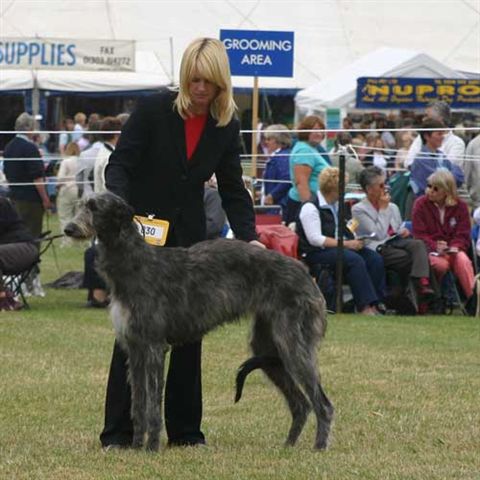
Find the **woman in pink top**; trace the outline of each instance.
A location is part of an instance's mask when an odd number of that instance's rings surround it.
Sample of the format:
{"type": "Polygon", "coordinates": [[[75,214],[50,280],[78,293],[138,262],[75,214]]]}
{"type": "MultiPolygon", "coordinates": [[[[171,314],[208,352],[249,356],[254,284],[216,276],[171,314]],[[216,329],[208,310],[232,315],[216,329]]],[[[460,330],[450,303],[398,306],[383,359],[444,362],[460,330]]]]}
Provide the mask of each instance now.
{"type": "Polygon", "coordinates": [[[423,240],[428,248],[430,265],[440,281],[448,270],[452,270],[458,279],[467,300],[473,295],[474,273],[472,262],[467,254],[471,244],[471,231],[470,218],[467,204],[458,198],[455,178],[449,170],[439,169],[428,177],[425,195],[417,199],[414,205],[412,219],[414,236],[423,240]]]}

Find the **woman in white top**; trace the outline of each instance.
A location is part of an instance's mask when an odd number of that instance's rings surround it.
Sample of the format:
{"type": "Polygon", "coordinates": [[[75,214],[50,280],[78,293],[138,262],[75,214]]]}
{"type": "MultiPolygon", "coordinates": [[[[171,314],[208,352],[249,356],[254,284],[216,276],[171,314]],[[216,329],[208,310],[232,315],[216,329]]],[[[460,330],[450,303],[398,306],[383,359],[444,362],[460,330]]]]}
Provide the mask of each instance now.
{"type": "Polygon", "coordinates": [[[78,168],[78,157],[80,153],[79,146],[74,142],[69,142],[65,148],[65,156],[61,162],[57,177],[57,210],[60,223],[60,228],[62,232],[67,223],[71,221],[75,215],[78,202],[78,189],[75,178],[78,168]]]}

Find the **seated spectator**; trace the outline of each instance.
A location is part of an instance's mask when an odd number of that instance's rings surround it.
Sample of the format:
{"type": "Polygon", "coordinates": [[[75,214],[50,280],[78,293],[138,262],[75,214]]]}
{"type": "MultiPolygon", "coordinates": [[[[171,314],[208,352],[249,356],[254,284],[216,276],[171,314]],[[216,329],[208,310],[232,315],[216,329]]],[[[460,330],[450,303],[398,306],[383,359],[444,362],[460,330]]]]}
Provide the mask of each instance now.
{"type": "Polygon", "coordinates": [[[413,141],[413,137],[410,131],[402,132],[399,136],[398,147],[399,147],[396,154],[394,166],[396,170],[398,170],[406,168],[405,163],[408,153],[408,151],[413,141]]]}
{"type": "Polygon", "coordinates": [[[224,231],[227,222],[226,215],[223,209],[220,195],[218,192],[217,181],[215,175],[213,175],[208,182],[205,182],[204,195],[204,207],[206,219],[206,239],[213,239],[221,237],[224,231]]]}
{"type": "Polygon", "coordinates": [[[21,304],[13,298],[12,293],[5,289],[2,279],[4,272],[21,272],[29,268],[38,258],[39,254],[38,249],[38,245],[33,241],[33,237],[28,228],[20,218],[10,201],[6,198],[0,197],[0,310],[17,310],[21,308],[21,304]]]}
{"type": "Polygon", "coordinates": [[[377,138],[374,143],[373,148],[373,156],[372,165],[382,169],[386,173],[388,165],[388,161],[384,151],[384,143],[381,138],[377,138]]]}
{"type": "Polygon", "coordinates": [[[413,163],[410,168],[411,170],[408,195],[405,204],[405,218],[411,221],[411,212],[415,199],[424,194],[427,182],[427,177],[440,168],[444,168],[452,172],[458,187],[464,182],[464,174],[459,166],[451,162],[439,148],[442,144],[444,136],[444,131],[439,129],[444,128],[444,124],[435,119],[428,118],[423,121],[422,126],[425,130],[421,131],[419,136],[422,142],[422,146],[413,163]]]}
{"type": "Polygon", "coordinates": [[[337,135],[334,147],[330,153],[330,157],[332,162],[332,166],[337,167],[339,166],[339,156],[343,149],[345,158],[345,170],[351,182],[357,184],[359,183],[359,178],[360,174],[364,168],[352,146],[352,139],[349,133],[342,132],[337,135]]]}
{"type": "Polygon", "coordinates": [[[480,133],[469,142],[466,150],[464,171],[465,173],[465,184],[471,198],[472,203],[474,207],[480,206],[480,133]]]}
{"type": "MultiPolygon", "coordinates": [[[[319,189],[315,195],[301,207],[297,224],[297,230],[299,237],[299,254],[311,268],[319,264],[335,267],[338,253],[337,229],[338,217],[338,192],[339,172],[338,168],[328,167],[321,172],[319,179],[319,189]]],[[[385,286],[385,272],[382,258],[376,251],[365,248],[363,241],[349,238],[344,241],[344,269],[346,281],[350,286],[357,311],[367,315],[374,315],[379,313],[377,306],[383,301],[385,286]]]]}
{"type": "MultiPolygon", "coordinates": [[[[463,166],[465,151],[465,143],[459,136],[455,135],[452,131],[448,131],[443,135],[441,143],[438,147],[450,162],[462,168],[463,166]]],[[[451,122],[450,113],[450,106],[444,101],[434,101],[428,105],[425,111],[426,116],[424,121],[429,118],[442,123],[443,127],[449,127],[451,122]]],[[[420,135],[412,142],[405,162],[405,167],[410,167],[422,148],[422,139],[420,135]]]]}
{"type": "Polygon", "coordinates": [[[385,189],[386,176],[380,168],[373,166],[365,169],[360,176],[360,184],[367,197],[353,206],[352,211],[353,218],[359,223],[355,232],[358,237],[374,236],[365,242],[366,247],[379,252],[383,258],[385,267],[391,269],[399,274],[403,286],[407,285],[409,277],[413,279],[416,286],[419,299],[426,301],[433,296],[434,292],[430,285],[430,270],[427,250],[424,243],[420,240],[411,238],[409,230],[404,227],[398,206],[391,202],[389,193],[385,189]]]}
{"type": "Polygon", "coordinates": [[[282,216],[285,220],[286,212],[286,207],[288,196],[288,192],[291,187],[289,169],[290,153],[290,149],[292,141],[290,132],[285,125],[278,124],[269,126],[264,130],[264,143],[269,156],[266,165],[263,177],[264,181],[262,189],[262,205],[281,205],[282,216]],[[287,181],[290,183],[276,183],[275,180],[287,181]]]}
{"type": "Polygon", "coordinates": [[[411,167],[410,185],[416,197],[420,196],[424,194],[427,182],[427,178],[438,169],[443,168],[452,172],[458,187],[462,185],[464,178],[463,171],[456,165],[451,162],[440,149],[444,136],[444,131],[440,130],[445,127],[440,121],[432,119],[426,119],[422,124],[422,128],[427,130],[423,130],[419,133],[422,140],[422,146],[411,167]]]}
{"type": "Polygon", "coordinates": [[[318,176],[323,169],[329,165],[325,158],[318,152],[317,147],[323,140],[325,136],[324,130],[326,126],[320,117],[311,115],[304,118],[298,126],[298,140],[291,151],[289,164],[290,168],[290,178],[293,185],[289,190],[287,204],[287,211],[285,220],[287,225],[293,222],[295,222],[302,203],[309,200],[313,194],[314,196],[318,186],[318,176]]]}
{"type": "Polygon", "coordinates": [[[70,142],[64,149],[65,156],[60,164],[57,176],[57,209],[60,225],[60,230],[62,233],[66,225],[71,221],[75,214],[78,201],[78,188],[76,182],[76,174],[78,170],[78,158],[80,150],[76,142],[70,142]]]}
{"type": "Polygon", "coordinates": [[[473,294],[474,274],[472,263],[467,253],[471,244],[471,236],[470,219],[467,204],[458,197],[455,179],[451,172],[441,168],[429,176],[425,195],[417,199],[414,205],[412,215],[414,236],[424,241],[429,252],[429,260],[435,274],[440,282],[447,270],[452,270],[459,281],[466,299],[470,298],[473,294]]]}
{"type": "Polygon", "coordinates": [[[477,207],[474,212],[473,214],[473,218],[477,229],[477,235],[475,245],[475,251],[476,255],[480,257],[480,207],[477,207]]]}

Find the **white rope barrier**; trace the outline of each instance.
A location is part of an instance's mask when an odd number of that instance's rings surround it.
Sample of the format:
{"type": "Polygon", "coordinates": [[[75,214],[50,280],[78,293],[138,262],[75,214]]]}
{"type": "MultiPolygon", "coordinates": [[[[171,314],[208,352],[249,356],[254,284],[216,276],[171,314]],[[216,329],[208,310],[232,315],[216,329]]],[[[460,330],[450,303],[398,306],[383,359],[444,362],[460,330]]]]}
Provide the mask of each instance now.
{"type": "MultiPolygon", "coordinates": [[[[447,132],[452,131],[480,131],[480,125],[478,126],[464,127],[464,126],[433,128],[423,128],[414,126],[398,128],[355,128],[345,129],[341,128],[333,129],[315,129],[307,130],[289,129],[288,131],[282,130],[268,130],[269,133],[297,133],[301,132],[310,133],[314,132],[333,133],[340,133],[385,132],[390,132],[433,131],[443,131],[447,132]]],[[[80,132],[61,130],[40,130],[26,131],[0,130],[0,134],[6,134],[10,135],[17,134],[32,134],[36,135],[47,134],[79,134],[80,132]]],[[[116,135],[122,132],[117,130],[111,131],[92,131],[86,130],[82,132],[82,136],[87,135],[104,135],[111,134],[116,135]]],[[[258,129],[254,130],[240,130],[240,133],[252,134],[255,133],[265,133],[266,130],[262,129],[258,129]]]]}

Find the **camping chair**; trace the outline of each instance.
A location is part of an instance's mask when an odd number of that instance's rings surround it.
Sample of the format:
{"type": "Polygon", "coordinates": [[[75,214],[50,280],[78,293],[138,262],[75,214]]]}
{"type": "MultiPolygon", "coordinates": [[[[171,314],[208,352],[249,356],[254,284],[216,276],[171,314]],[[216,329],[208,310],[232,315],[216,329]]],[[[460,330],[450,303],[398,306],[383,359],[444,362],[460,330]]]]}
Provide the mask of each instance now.
{"type": "MultiPolygon", "coordinates": [[[[449,269],[442,280],[441,287],[442,296],[444,303],[446,313],[453,314],[455,309],[459,309],[463,315],[469,315],[467,307],[467,303],[468,299],[465,298],[457,279],[452,271],[449,269]]],[[[476,276],[478,273],[478,265],[474,239],[473,237],[471,243],[468,253],[467,251],[468,256],[472,262],[474,273],[476,276]]]]}
{"type": "Polygon", "coordinates": [[[22,304],[24,309],[30,309],[23,287],[29,277],[38,267],[41,260],[41,256],[45,253],[52,244],[55,239],[63,237],[63,234],[55,235],[51,236],[49,231],[43,233],[35,242],[39,244],[39,251],[37,256],[30,265],[22,270],[8,270],[3,271],[3,283],[6,289],[11,291],[14,297],[18,297],[21,298],[22,304]]]}

